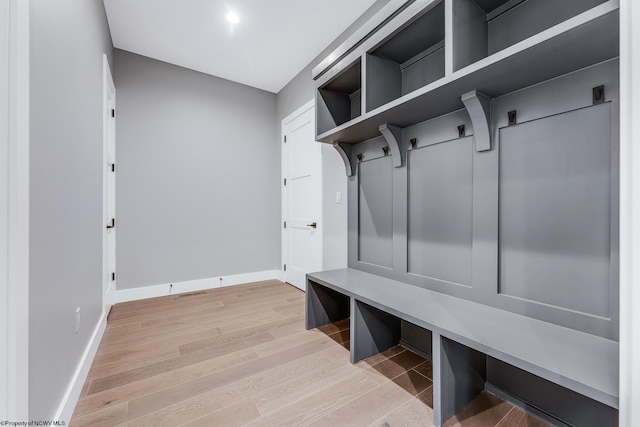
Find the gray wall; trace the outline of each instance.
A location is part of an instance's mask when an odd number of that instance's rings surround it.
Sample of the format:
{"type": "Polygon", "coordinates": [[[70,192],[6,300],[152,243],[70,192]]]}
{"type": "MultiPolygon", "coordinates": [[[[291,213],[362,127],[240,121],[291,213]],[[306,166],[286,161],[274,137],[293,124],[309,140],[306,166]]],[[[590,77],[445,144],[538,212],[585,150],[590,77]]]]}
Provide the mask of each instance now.
{"type": "Polygon", "coordinates": [[[31,40],[31,131],[30,218],[29,404],[30,420],[52,419],[94,330],[102,310],[102,113],[103,52],[112,59],[112,46],[102,0],[48,0],[31,2],[30,34],[31,40]],[[79,333],[75,334],[75,307],[81,307],[82,324],[79,333]]]}
{"type": "Polygon", "coordinates": [[[280,156],[275,113],[277,95],[116,49],[115,79],[117,102],[117,289],[124,289],[183,281],[279,269],[280,195],[280,156]]]}

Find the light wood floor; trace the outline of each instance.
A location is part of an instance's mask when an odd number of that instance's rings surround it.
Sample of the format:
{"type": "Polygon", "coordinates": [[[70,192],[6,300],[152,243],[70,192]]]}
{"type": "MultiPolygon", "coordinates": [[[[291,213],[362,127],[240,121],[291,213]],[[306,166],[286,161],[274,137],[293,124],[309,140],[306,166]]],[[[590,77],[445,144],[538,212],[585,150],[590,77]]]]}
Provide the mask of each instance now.
{"type": "MultiPolygon", "coordinates": [[[[304,293],[277,280],[244,285],[120,304],[113,307],[108,320],[108,326],[71,421],[71,426],[304,426],[430,426],[433,420],[431,363],[400,346],[354,365],[349,364],[349,337],[348,320],[311,331],[304,330],[304,293]]],[[[452,426],[544,426],[539,420],[486,392],[448,423],[452,426]]]]}

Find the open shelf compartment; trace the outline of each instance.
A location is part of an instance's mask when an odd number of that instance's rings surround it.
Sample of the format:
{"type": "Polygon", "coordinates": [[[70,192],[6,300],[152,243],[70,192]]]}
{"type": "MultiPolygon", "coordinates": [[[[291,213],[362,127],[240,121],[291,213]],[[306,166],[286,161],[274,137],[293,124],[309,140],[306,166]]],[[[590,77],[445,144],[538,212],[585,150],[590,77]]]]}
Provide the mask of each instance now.
{"type": "Polygon", "coordinates": [[[560,1],[548,0],[452,0],[453,28],[452,49],[453,57],[453,70],[456,71],[484,58],[511,46],[597,6],[608,0],[564,0],[560,1]]]}
{"type": "Polygon", "coordinates": [[[366,110],[369,111],[387,103],[441,78],[445,76],[445,28],[444,1],[436,2],[398,31],[373,49],[367,53],[366,74],[366,110]]]}
{"type": "Polygon", "coordinates": [[[358,143],[381,135],[378,128],[381,124],[392,123],[400,127],[405,127],[464,108],[460,96],[470,91],[479,90],[493,98],[602,62],[619,57],[619,15],[617,3],[610,0],[577,17],[575,21],[565,25],[557,25],[529,39],[525,40],[479,61],[372,111],[368,111],[362,116],[345,125],[318,134],[317,140],[323,142],[358,143]]]}
{"type": "Polygon", "coordinates": [[[361,60],[359,59],[342,72],[318,89],[316,96],[317,98],[317,133],[319,134],[354,119],[362,114],[361,92],[362,84],[362,69],[361,60]]]}

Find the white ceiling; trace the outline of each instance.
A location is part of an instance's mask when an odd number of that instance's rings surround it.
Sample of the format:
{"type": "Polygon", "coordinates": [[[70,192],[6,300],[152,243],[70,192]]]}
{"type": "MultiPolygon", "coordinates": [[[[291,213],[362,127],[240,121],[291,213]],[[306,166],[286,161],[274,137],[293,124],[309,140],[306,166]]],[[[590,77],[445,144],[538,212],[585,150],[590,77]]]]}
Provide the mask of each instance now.
{"type": "Polygon", "coordinates": [[[277,93],[372,4],[375,0],[180,0],[104,0],[114,47],[272,92],[277,93]],[[225,17],[229,10],[235,11],[240,17],[240,23],[234,25],[227,22],[225,17]]]}

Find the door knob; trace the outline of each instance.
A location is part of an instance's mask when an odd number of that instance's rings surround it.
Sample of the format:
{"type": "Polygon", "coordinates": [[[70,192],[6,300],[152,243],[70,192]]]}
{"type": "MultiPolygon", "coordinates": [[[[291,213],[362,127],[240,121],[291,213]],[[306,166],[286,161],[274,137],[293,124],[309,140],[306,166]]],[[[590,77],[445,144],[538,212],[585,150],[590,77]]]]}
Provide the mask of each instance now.
{"type": "Polygon", "coordinates": [[[317,229],[317,224],[318,223],[314,222],[310,224],[307,224],[307,226],[315,229],[316,227],[317,229]]]}
{"type": "Polygon", "coordinates": [[[110,222],[106,226],[107,229],[111,229],[115,227],[115,220],[113,217],[110,222]]]}

